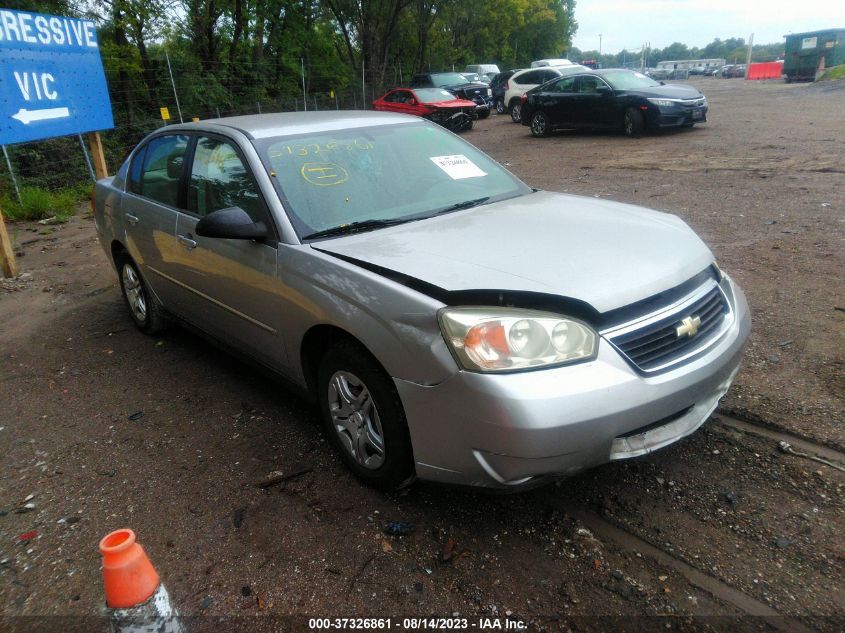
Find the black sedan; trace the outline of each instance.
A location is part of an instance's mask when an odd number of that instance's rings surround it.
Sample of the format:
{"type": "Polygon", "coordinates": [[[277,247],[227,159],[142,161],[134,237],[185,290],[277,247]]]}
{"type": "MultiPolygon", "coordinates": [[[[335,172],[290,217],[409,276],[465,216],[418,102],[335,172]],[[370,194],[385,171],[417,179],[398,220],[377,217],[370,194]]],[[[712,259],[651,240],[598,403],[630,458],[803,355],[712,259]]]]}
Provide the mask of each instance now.
{"type": "Polygon", "coordinates": [[[708,109],[706,97],[694,87],[687,85],[665,85],[640,73],[622,69],[605,69],[581,73],[556,79],[529,90],[522,98],[522,123],[529,126],[534,136],[545,136],[555,129],[592,128],[601,129],[620,129],[629,137],[639,136],[644,130],[671,127],[691,127],[695,124],[705,122],[708,109]]]}
{"type": "Polygon", "coordinates": [[[482,119],[488,117],[493,104],[491,89],[488,84],[477,82],[469,82],[462,74],[455,72],[438,72],[436,73],[422,73],[414,75],[410,84],[410,88],[443,88],[460,98],[470,100],[477,104],[476,115],[482,119]]]}

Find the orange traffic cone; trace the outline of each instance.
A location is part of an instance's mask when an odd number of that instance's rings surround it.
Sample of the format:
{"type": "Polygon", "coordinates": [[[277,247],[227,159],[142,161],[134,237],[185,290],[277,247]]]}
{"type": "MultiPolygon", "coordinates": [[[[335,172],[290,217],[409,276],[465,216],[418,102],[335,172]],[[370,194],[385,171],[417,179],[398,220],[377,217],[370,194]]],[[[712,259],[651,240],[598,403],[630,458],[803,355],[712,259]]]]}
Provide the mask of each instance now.
{"type": "Polygon", "coordinates": [[[100,541],[99,548],[103,556],[103,578],[107,605],[111,611],[112,632],[117,633],[185,633],[176,611],[171,605],[169,595],[143,549],[136,541],[135,533],[130,529],[120,529],[109,534],[100,541]]]}

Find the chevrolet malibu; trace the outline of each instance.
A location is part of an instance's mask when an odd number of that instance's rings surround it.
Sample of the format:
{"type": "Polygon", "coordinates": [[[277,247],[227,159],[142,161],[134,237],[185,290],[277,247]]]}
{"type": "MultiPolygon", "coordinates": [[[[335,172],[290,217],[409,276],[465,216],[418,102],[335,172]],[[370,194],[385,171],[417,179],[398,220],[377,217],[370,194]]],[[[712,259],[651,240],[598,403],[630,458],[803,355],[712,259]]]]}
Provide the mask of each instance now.
{"type": "Polygon", "coordinates": [[[736,375],[751,324],[744,293],[717,265],[708,247],[676,216],[625,204],[533,190],[473,146],[433,123],[405,115],[367,112],[319,112],[235,117],[161,128],[140,143],[114,177],[97,182],[94,194],[95,220],[101,244],[115,267],[129,313],[137,328],[149,334],[178,320],[287,379],[318,405],[326,434],[347,466],[365,483],[388,490],[421,479],[510,490],[521,489],[604,463],[645,454],[693,433],[710,415],[736,375]]]}

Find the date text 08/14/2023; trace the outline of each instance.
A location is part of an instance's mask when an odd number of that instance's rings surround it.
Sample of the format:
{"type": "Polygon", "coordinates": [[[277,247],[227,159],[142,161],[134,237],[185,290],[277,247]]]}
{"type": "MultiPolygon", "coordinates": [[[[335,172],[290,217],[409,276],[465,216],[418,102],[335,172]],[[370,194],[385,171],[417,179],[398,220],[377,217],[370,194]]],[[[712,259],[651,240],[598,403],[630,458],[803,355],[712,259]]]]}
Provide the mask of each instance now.
{"type": "Polygon", "coordinates": [[[478,617],[473,619],[460,617],[443,618],[429,617],[412,617],[404,618],[310,618],[308,622],[309,629],[313,630],[328,629],[371,630],[444,630],[507,630],[520,631],[525,630],[526,626],[523,621],[517,619],[503,618],[478,617]]]}

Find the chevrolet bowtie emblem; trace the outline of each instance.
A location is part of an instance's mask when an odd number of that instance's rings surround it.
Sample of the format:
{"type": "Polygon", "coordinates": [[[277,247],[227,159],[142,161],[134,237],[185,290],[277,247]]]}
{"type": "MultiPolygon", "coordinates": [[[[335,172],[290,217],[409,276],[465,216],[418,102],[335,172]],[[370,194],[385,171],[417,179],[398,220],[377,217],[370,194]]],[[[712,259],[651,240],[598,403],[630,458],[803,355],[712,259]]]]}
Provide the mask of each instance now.
{"type": "Polygon", "coordinates": [[[677,338],[681,338],[685,336],[692,337],[696,335],[701,324],[701,320],[699,316],[685,317],[681,322],[681,325],[676,328],[676,332],[677,338]]]}

